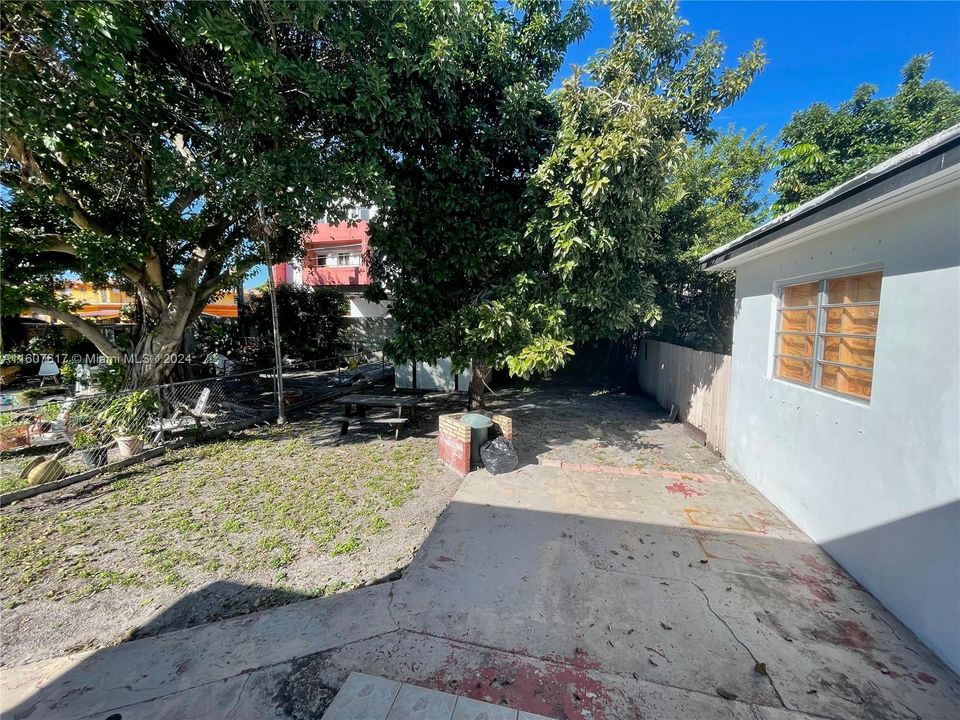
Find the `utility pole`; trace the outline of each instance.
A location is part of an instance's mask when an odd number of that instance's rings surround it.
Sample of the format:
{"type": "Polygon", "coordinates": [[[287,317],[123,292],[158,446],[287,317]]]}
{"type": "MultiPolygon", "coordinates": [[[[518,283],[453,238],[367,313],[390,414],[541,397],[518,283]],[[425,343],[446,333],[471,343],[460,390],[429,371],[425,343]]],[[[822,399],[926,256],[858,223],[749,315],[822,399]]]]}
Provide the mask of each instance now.
{"type": "Polygon", "coordinates": [[[277,424],[283,426],[286,422],[284,400],[281,342],[280,337],[276,298],[276,289],[272,271],[272,260],[269,241],[269,233],[262,206],[259,208],[265,259],[267,268],[268,286],[271,302],[272,322],[274,341],[277,405],[277,424]]]}

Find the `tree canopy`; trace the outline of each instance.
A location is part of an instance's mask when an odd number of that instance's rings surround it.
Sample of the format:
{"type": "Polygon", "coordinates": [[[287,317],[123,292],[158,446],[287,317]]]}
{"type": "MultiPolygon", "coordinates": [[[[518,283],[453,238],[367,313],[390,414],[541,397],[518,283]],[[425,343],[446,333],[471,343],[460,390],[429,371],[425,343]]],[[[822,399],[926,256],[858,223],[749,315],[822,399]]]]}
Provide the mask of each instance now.
{"type": "Polygon", "coordinates": [[[865,171],[900,151],[960,122],[960,94],[943,81],[925,79],[930,63],[930,55],[912,57],[901,72],[902,78],[896,94],[887,98],[876,98],[877,86],[865,83],[856,89],[852,97],[834,110],[821,101],[795,114],[780,133],[784,147],[779,154],[779,167],[773,189],[779,194],[776,210],[786,211],[865,171]]]}
{"type": "Polygon", "coordinates": [[[655,268],[664,202],[689,143],[711,138],[710,121],[744,92],[764,63],[759,44],[732,67],[723,67],[724,48],[714,33],[696,43],[670,0],[621,0],[610,5],[615,28],[612,44],[548,98],[543,97],[565,45],[583,29],[579,7],[562,16],[559,11],[510,17],[491,10],[489,27],[498,43],[469,50],[477,56],[459,67],[470,69],[456,83],[463,90],[433,99],[449,107],[444,123],[387,149],[386,178],[396,194],[373,227],[374,274],[381,296],[390,291],[398,331],[391,351],[398,357],[429,359],[450,355],[457,365],[505,366],[518,375],[561,366],[576,341],[616,336],[659,318],[655,268]]]}
{"type": "MultiPolygon", "coordinates": [[[[466,11],[454,3],[297,3],[125,1],[95,3],[10,1],[0,7],[0,48],[3,70],[1,181],[8,191],[3,200],[3,313],[12,314],[31,308],[75,328],[110,358],[130,361],[131,385],[157,381],[168,369],[160,360],[177,350],[185,330],[209,300],[263,260],[259,240],[269,236],[276,259],[299,253],[301,235],[318,217],[342,215],[344,199],[373,193],[382,182],[375,159],[381,147],[375,134],[363,131],[376,124],[405,123],[426,133],[435,123],[431,110],[405,95],[392,95],[386,77],[446,77],[453,73],[449,33],[461,40],[457,24],[466,11]],[[67,271],[91,282],[118,285],[134,294],[141,323],[134,347],[117,347],[93,324],[78,317],[58,291],[58,281],[67,271]]],[[[535,29],[526,41],[535,44],[535,29]]]]}
{"type": "Polygon", "coordinates": [[[658,283],[657,304],[663,315],[656,329],[660,339],[694,348],[729,353],[732,341],[734,290],[734,273],[705,273],[699,269],[699,258],[720,245],[748,231],[765,220],[769,213],[769,199],[763,188],[763,176],[771,167],[775,155],[773,144],[762,137],[759,129],[750,134],[730,128],[717,137],[691,145],[679,163],[661,210],[657,260],[652,272],[658,283]]]}

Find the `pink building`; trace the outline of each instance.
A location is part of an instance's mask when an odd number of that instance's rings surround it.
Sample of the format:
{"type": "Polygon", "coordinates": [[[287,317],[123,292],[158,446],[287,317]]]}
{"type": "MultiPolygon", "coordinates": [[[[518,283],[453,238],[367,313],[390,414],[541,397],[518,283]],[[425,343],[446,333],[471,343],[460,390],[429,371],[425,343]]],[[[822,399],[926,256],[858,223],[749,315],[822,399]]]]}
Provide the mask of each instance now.
{"type": "Polygon", "coordinates": [[[359,291],[369,285],[369,276],[365,258],[368,245],[368,220],[372,210],[365,208],[358,212],[360,218],[354,226],[345,222],[334,225],[319,222],[310,233],[304,236],[304,255],[302,266],[294,263],[282,263],[273,266],[274,281],[278,284],[283,283],[330,286],[359,291]]]}

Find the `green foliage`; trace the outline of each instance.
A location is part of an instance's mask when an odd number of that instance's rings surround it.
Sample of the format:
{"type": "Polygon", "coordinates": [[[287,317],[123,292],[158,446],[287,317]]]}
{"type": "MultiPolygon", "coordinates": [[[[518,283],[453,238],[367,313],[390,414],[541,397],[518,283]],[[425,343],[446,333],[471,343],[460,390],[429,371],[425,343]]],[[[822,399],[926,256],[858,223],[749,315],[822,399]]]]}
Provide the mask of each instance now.
{"type": "Polygon", "coordinates": [[[91,449],[103,445],[105,441],[104,435],[86,428],[81,428],[74,432],[71,439],[71,444],[75,450],[82,450],[91,449]]]}
{"type": "Polygon", "coordinates": [[[852,97],[834,110],[821,101],[795,114],[780,134],[784,148],[778,154],[779,167],[773,189],[780,195],[775,207],[778,212],[787,211],[882,162],[900,151],[960,122],[960,94],[943,81],[925,79],[931,56],[916,56],[909,61],[901,72],[902,78],[896,94],[887,98],[876,98],[877,86],[864,84],[857,88],[852,97]]]}
{"type": "MultiPolygon", "coordinates": [[[[343,294],[332,289],[316,286],[296,286],[282,283],[276,289],[278,320],[283,352],[287,356],[307,360],[331,356],[336,353],[338,339],[347,309],[347,302],[343,294]]],[[[260,338],[273,339],[270,295],[261,293],[251,297],[243,310],[244,318],[260,338]]]]}
{"type": "MultiPolygon", "coordinates": [[[[177,351],[185,328],[216,293],[241,279],[261,258],[260,238],[269,236],[275,258],[288,258],[300,250],[300,234],[325,212],[342,213],[342,199],[380,184],[368,152],[377,139],[358,131],[356,119],[371,122],[384,113],[397,123],[404,111],[388,95],[384,63],[400,74],[442,72],[441,59],[408,52],[401,44],[408,38],[423,46],[444,41],[434,26],[453,23],[448,3],[342,3],[52,2],[9,1],[2,6],[2,181],[11,191],[2,199],[4,313],[17,313],[26,306],[56,316],[89,338],[109,358],[123,355],[94,324],[78,318],[59,293],[63,272],[74,272],[83,280],[123,287],[133,293],[143,332],[133,339],[138,354],[156,358],[177,351]]],[[[133,365],[126,381],[133,385],[158,380],[168,367],[147,362],[133,365]]]]}
{"type": "Polygon", "coordinates": [[[72,382],[76,380],[76,367],[74,362],[67,360],[60,363],[60,375],[62,380],[68,383],[72,382]]]}
{"type": "Polygon", "coordinates": [[[98,371],[94,377],[96,386],[100,392],[113,394],[120,391],[124,386],[127,370],[123,364],[116,362],[109,362],[100,366],[98,371]]]}
{"type": "Polygon", "coordinates": [[[157,397],[154,391],[150,389],[146,389],[125,394],[115,399],[100,412],[99,419],[103,423],[104,431],[119,436],[141,436],[150,417],[156,415],[158,408],[157,397]]]}
{"type": "Polygon", "coordinates": [[[670,192],[661,207],[662,218],[658,245],[659,256],[653,272],[658,284],[657,303],[662,310],[661,320],[654,330],[660,339],[694,348],[728,353],[731,347],[734,303],[734,278],[732,273],[705,273],[699,270],[698,259],[714,248],[739,236],[762,222],[767,214],[767,197],[762,191],[762,176],[771,168],[775,153],[771,144],[763,139],[759,130],[749,135],[731,129],[714,139],[692,145],[681,161],[671,183],[670,192]]]}
{"type": "Polygon", "coordinates": [[[662,208],[689,141],[710,139],[709,125],[715,113],[733,103],[764,64],[758,47],[740,59],[736,67],[723,69],[723,47],[713,34],[695,44],[670,0],[622,0],[610,6],[616,29],[610,45],[547,100],[543,96],[567,44],[584,32],[584,17],[578,4],[565,15],[553,3],[492,10],[473,19],[488,40],[478,47],[461,48],[448,68],[456,90],[442,86],[434,90],[441,112],[430,130],[405,130],[388,145],[384,172],[393,192],[372,230],[374,298],[390,289],[398,332],[390,353],[397,359],[451,357],[460,368],[472,360],[523,375],[561,366],[577,341],[618,336],[658,319],[656,268],[662,208]],[[531,22],[540,28],[535,45],[527,40],[531,22]]]}

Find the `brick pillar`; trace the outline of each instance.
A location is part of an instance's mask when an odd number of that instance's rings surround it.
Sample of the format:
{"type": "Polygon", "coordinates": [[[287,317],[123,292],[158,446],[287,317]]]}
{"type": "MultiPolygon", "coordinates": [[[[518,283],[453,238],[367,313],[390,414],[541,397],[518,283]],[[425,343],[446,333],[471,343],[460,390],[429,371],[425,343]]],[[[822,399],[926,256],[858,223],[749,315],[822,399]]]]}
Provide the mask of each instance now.
{"type": "Polygon", "coordinates": [[[439,454],[442,461],[461,476],[465,476],[470,472],[471,428],[458,421],[465,413],[453,413],[439,416],[439,454]]]}

